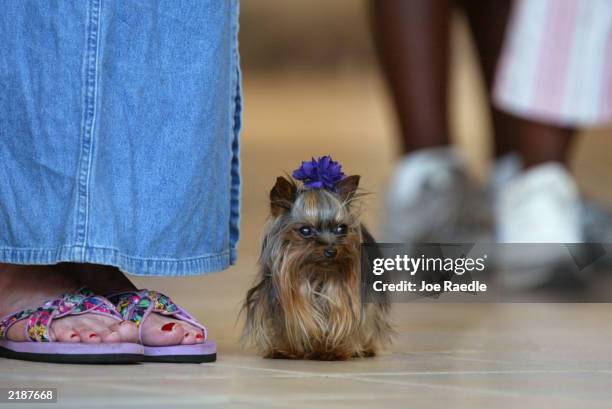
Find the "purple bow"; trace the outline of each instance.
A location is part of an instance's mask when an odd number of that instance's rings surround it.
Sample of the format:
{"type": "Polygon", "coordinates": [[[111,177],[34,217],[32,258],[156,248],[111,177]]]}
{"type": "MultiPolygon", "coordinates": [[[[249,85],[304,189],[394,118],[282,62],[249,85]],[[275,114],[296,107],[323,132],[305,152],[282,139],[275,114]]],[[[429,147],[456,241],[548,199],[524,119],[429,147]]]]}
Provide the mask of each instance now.
{"type": "Polygon", "coordinates": [[[292,177],[303,182],[305,188],[312,189],[318,189],[323,188],[335,192],[337,183],[343,179],[345,175],[342,171],[342,166],[337,162],[333,161],[330,156],[324,156],[317,159],[313,158],[309,161],[303,161],[298,169],[294,170],[292,174],[292,177]]]}

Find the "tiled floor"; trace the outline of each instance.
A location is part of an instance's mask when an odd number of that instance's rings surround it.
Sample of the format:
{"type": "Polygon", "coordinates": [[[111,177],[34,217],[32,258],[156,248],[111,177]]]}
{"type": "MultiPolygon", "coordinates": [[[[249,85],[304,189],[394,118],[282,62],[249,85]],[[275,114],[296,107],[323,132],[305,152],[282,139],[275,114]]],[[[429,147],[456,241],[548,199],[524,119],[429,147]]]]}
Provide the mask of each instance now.
{"type": "MultiPolygon", "coordinates": [[[[612,395],[612,353],[608,340],[612,339],[612,325],[608,325],[611,307],[595,305],[572,306],[540,305],[404,305],[397,305],[395,315],[401,332],[392,351],[377,358],[342,362],[300,362],[262,359],[237,350],[235,343],[222,338],[218,363],[202,365],[173,365],[147,364],[127,366],[68,366],[2,361],[1,386],[58,387],[61,407],[103,407],[110,404],[117,407],[190,407],[335,408],[445,408],[540,408],[548,404],[558,408],[609,408],[612,395]]],[[[215,329],[224,317],[210,313],[205,315],[215,329]]],[[[205,305],[199,311],[209,311],[205,305]]]]}
{"type": "MultiPolygon", "coordinates": [[[[241,300],[254,276],[261,228],[266,215],[267,193],[276,176],[292,169],[311,155],[332,153],[350,173],[361,173],[364,187],[372,193],[365,206],[364,220],[375,229],[379,214],[379,200],[394,156],[390,116],[379,79],[375,75],[349,72],[329,78],[295,76],[246,78],[246,124],[243,140],[244,206],[239,264],[226,272],[202,277],[171,279],[137,279],[139,285],[159,289],[170,294],[205,323],[220,346],[218,363],[199,365],[68,366],[0,360],[0,386],[58,387],[61,408],[102,407],[129,407],[310,408],[536,408],[609,408],[612,400],[612,305],[508,304],[504,305],[418,304],[395,304],[393,313],[399,334],[391,350],[377,358],[340,362],[303,362],[262,359],[238,346],[240,323],[236,321],[241,300]]],[[[462,135],[483,135],[479,120],[463,127],[462,135]]],[[[471,156],[477,163],[474,169],[484,169],[477,139],[471,156]]],[[[472,112],[464,112],[467,118],[479,118],[472,112]]]]}

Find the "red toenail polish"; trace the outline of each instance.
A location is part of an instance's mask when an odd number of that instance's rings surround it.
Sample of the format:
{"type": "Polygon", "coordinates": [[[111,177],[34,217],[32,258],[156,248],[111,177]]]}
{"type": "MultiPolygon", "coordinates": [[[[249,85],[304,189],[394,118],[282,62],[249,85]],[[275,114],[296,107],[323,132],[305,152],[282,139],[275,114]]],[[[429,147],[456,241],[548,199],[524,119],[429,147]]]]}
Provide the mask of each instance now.
{"type": "Polygon", "coordinates": [[[95,333],[91,333],[89,336],[89,338],[92,338],[97,336],[97,334],[95,333]]]}
{"type": "Polygon", "coordinates": [[[76,333],[72,333],[71,336],[71,338],[78,337],[78,334],[76,333]]]}
{"type": "Polygon", "coordinates": [[[198,339],[202,339],[205,337],[201,334],[197,334],[196,337],[198,339]]]}
{"type": "Polygon", "coordinates": [[[165,331],[169,332],[172,331],[175,325],[175,323],[168,323],[164,325],[160,328],[164,331],[165,331]]]}

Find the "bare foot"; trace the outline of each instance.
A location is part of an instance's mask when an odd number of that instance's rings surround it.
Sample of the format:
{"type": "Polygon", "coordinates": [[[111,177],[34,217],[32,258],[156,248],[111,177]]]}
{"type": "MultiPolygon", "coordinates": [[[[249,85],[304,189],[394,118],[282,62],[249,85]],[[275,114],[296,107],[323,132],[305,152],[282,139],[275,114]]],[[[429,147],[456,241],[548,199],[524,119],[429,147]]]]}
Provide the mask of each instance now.
{"type": "MultiPolygon", "coordinates": [[[[202,330],[183,321],[167,317],[153,312],[143,321],[141,332],[143,345],[150,346],[190,345],[204,342],[204,335],[202,330]]],[[[127,291],[133,291],[137,289],[120,270],[111,266],[92,264],[65,263],[60,265],[63,270],[71,272],[73,276],[81,280],[81,285],[85,285],[96,294],[105,295],[127,291]]]]}
{"type": "MultiPolygon", "coordinates": [[[[80,285],[70,274],[59,272],[56,266],[22,265],[0,264],[0,317],[25,309],[38,307],[48,300],[76,290],[80,285]]],[[[52,341],[63,342],[104,343],[131,342],[137,342],[138,334],[137,328],[133,323],[125,322],[120,322],[113,318],[92,313],[75,316],[68,316],[54,320],[51,324],[49,335],[52,341]]],[[[25,331],[27,318],[13,325],[8,331],[7,338],[13,341],[28,341],[25,331]]]]}

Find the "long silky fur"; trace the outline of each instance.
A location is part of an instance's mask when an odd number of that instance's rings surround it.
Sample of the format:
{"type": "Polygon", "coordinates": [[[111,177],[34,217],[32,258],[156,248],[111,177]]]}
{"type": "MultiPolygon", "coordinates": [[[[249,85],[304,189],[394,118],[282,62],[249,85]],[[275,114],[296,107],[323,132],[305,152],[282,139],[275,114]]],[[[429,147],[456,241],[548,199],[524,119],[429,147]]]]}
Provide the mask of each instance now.
{"type": "Polygon", "coordinates": [[[295,190],[295,204],[291,209],[279,213],[273,211],[266,225],[259,262],[259,270],[255,285],[248,292],[242,309],[246,315],[242,339],[243,343],[254,348],[265,357],[272,358],[343,360],[353,357],[373,356],[389,342],[393,331],[388,318],[389,305],[385,297],[379,297],[376,302],[362,304],[360,292],[360,242],[371,238],[351,209],[357,195],[341,198],[324,190],[310,191],[295,190]],[[306,221],[326,220],[331,218],[339,223],[347,224],[349,231],[338,250],[343,256],[331,267],[309,261],[309,257],[316,251],[316,244],[292,239],[296,226],[306,221]]]}

